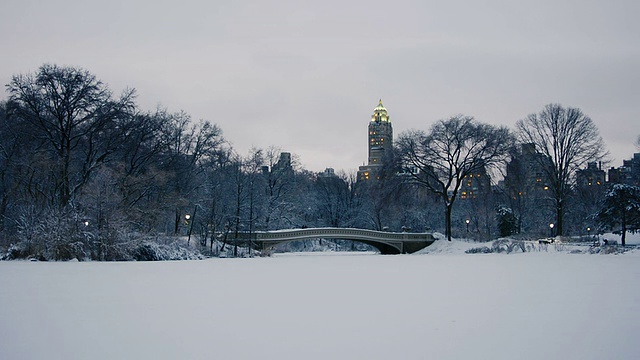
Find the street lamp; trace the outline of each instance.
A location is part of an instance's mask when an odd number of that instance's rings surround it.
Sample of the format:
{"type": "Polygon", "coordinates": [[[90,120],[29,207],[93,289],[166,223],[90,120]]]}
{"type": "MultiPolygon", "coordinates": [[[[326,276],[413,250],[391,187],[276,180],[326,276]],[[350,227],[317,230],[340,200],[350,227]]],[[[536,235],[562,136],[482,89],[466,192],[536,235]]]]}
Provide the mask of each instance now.
{"type": "Polygon", "coordinates": [[[470,219],[466,219],[465,221],[466,225],[466,231],[468,234],[469,230],[470,219]]]}
{"type": "Polygon", "coordinates": [[[189,214],[185,214],[184,219],[185,217],[185,226],[187,226],[187,235],[188,237],[187,242],[187,246],[191,245],[190,244],[191,232],[193,224],[188,221],[191,219],[191,215],[189,214]]]}
{"type": "Polygon", "coordinates": [[[555,225],[553,224],[555,223],[551,223],[549,224],[550,230],[550,237],[553,237],[554,235],[554,234],[553,230],[555,225]]]}
{"type": "Polygon", "coordinates": [[[590,234],[591,228],[590,227],[586,227],[588,228],[586,229],[588,233],[588,237],[590,238],[590,234]]]}

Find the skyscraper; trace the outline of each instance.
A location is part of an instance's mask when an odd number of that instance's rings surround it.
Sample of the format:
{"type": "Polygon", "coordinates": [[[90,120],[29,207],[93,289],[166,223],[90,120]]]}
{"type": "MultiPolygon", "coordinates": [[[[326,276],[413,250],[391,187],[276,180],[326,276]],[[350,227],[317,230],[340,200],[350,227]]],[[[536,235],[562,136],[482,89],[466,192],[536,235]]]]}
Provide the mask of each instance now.
{"type": "Polygon", "coordinates": [[[358,173],[358,180],[367,180],[377,178],[385,160],[385,156],[389,154],[393,146],[393,131],[388,112],[380,99],[378,106],[375,109],[368,126],[368,164],[360,167],[358,173]]]}

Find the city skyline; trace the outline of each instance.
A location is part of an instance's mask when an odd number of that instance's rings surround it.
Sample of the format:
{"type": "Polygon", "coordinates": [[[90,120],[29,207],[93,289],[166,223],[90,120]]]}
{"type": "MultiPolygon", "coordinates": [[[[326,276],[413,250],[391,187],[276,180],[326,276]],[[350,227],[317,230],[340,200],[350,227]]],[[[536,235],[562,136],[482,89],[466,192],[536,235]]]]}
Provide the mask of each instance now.
{"type": "Polygon", "coordinates": [[[67,0],[48,4],[28,0],[2,4],[8,15],[0,27],[5,36],[0,41],[5,56],[0,59],[0,82],[7,85],[12,75],[35,72],[43,63],[83,67],[109,86],[116,95],[128,86],[137,90],[140,109],[153,110],[159,103],[171,112],[186,111],[194,120],[205,119],[220,125],[225,137],[239,153],[246,154],[250,148],[275,146],[299,156],[302,167],[318,172],[328,167],[353,172],[367,160],[367,127],[372,110],[381,98],[391,115],[396,135],[413,128],[427,130],[435,121],[460,113],[476,117],[478,121],[514,127],[516,121],[541,110],[548,102],[579,108],[593,119],[604,139],[612,161],[607,167],[617,167],[639,150],[633,145],[639,133],[640,91],[636,85],[640,75],[640,49],[636,46],[640,25],[634,19],[640,5],[632,1],[582,2],[579,7],[568,1],[550,1],[510,4],[492,0],[481,5],[466,0],[453,4],[404,1],[392,4],[327,1],[319,4],[273,1],[244,3],[195,1],[146,3],[138,0],[92,3],[67,0]]]}

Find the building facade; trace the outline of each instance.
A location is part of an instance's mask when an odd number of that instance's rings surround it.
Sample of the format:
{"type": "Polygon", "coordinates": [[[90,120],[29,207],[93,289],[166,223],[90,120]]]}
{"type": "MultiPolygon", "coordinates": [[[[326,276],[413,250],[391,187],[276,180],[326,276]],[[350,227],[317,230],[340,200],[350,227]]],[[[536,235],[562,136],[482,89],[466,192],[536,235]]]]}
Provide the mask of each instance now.
{"type": "Polygon", "coordinates": [[[491,182],[491,178],[487,173],[485,168],[484,168],[471,174],[467,175],[463,178],[462,183],[460,187],[459,192],[460,199],[464,200],[471,199],[475,199],[483,197],[488,194],[492,192],[491,182]]]}
{"type": "Polygon", "coordinates": [[[640,153],[635,153],[632,159],[623,161],[623,166],[616,168],[612,167],[608,172],[609,183],[616,184],[624,184],[636,186],[640,186],[640,153]]]}
{"type": "Polygon", "coordinates": [[[542,153],[538,152],[534,144],[523,144],[512,153],[511,160],[507,165],[504,181],[504,190],[509,206],[517,217],[517,233],[528,232],[544,232],[549,223],[553,221],[554,217],[551,184],[548,175],[550,170],[553,165],[550,159],[542,153]]]}
{"type": "Polygon", "coordinates": [[[587,168],[578,170],[576,174],[576,185],[579,190],[586,190],[600,188],[604,188],[606,184],[606,174],[604,170],[602,170],[601,165],[595,162],[591,162],[587,164],[587,168]]]}
{"type": "Polygon", "coordinates": [[[548,171],[553,165],[550,159],[537,151],[534,144],[522,144],[519,150],[514,153],[511,160],[507,165],[504,185],[511,197],[524,196],[538,194],[542,194],[550,189],[550,185],[548,177],[548,171]]]}

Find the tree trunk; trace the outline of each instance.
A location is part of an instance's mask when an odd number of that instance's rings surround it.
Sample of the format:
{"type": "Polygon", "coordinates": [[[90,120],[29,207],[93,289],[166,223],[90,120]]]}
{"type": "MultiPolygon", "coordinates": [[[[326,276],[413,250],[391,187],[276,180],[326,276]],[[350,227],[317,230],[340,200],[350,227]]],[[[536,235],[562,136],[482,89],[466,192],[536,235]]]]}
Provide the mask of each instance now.
{"type": "Polygon", "coordinates": [[[445,228],[445,234],[447,237],[448,241],[452,241],[452,226],[451,222],[452,204],[450,203],[446,205],[445,228]]]}
{"type": "Polygon", "coordinates": [[[69,175],[70,169],[70,159],[71,155],[70,152],[70,144],[68,144],[67,148],[62,150],[63,155],[62,162],[63,162],[61,172],[62,186],[59,207],[62,209],[69,203],[70,199],[70,179],[69,175]]]}
{"type": "Polygon", "coordinates": [[[623,214],[621,221],[622,228],[621,243],[622,247],[626,246],[626,235],[627,227],[626,220],[626,216],[623,214]]]}
{"type": "Polygon", "coordinates": [[[564,223],[563,219],[564,209],[564,205],[562,200],[558,200],[556,206],[556,222],[557,222],[555,227],[556,231],[556,236],[562,236],[564,233],[564,223]]]}
{"type": "Polygon", "coordinates": [[[178,235],[179,229],[180,217],[180,213],[179,209],[176,208],[175,211],[175,216],[174,231],[174,235],[178,235]]]}

